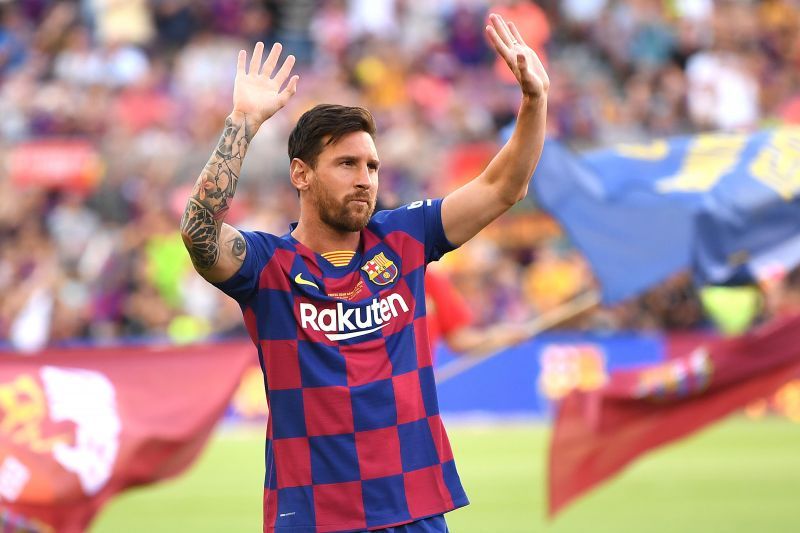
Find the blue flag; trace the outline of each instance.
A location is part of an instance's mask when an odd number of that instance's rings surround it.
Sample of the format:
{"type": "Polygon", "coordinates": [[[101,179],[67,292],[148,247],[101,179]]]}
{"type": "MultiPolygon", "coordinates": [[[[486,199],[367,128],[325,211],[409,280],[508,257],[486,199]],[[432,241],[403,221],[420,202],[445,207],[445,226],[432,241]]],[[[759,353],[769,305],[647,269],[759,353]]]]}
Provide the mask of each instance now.
{"type": "Polygon", "coordinates": [[[625,145],[576,155],[555,140],[547,142],[532,182],[540,205],[556,217],[588,259],[601,285],[604,304],[612,304],[640,293],[677,272],[691,267],[697,284],[745,284],[778,271],[786,271],[800,264],[800,128],[782,128],[750,134],[709,134],[672,138],[643,144],[625,145]]]}

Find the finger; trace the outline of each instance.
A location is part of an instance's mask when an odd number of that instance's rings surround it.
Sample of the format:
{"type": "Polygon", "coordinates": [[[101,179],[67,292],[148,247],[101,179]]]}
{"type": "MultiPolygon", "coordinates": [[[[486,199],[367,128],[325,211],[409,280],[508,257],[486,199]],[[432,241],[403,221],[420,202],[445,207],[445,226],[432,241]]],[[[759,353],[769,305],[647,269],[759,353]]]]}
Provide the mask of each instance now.
{"type": "Polygon", "coordinates": [[[528,46],[527,45],[518,30],[516,26],[513,22],[509,21],[508,26],[514,38],[520,43],[526,46],[528,46]]]}
{"type": "Polygon", "coordinates": [[[511,34],[505,21],[499,16],[495,14],[490,15],[490,20],[493,26],[505,45],[511,47],[515,39],[511,34]]]}
{"type": "Polygon", "coordinates": [[[276,41],[272,47],[270,52],[264,65],[260,73],[262,75],[272,76],[271,75],[277,64],[282,49],[282,45],[276,41]]]}
{"type": "Polygon", "coordinates": [[[505,44],[492,26],[487,26],[486,31],[490,41],[497,52],[513,72],[514,67],[514,63],[512,50],[507,46],[505,44]]]}
{"type": "Polygon", "coordinates": [[[263,42],[258,42],[255,46],[251,60],[249,69],[249,73],[253,74],[257,74],[261,65],[261,61],[263,53],[264,47],[263,42]]]}
{"type": "Polygon", "coordinates": [[[287,100],[296,93],[298,81],[299,81],[299,76],[295,74],[289,81],[286,87],[280,94],[286,97],[287,100]]]}
{"type": "Polygon", "coordinates": [[[486,25],[486,32],[492,44],[495,49],[506,61],[510,61],[510,48],[506,45],[498,34],[495,28],[490,25],[486,25]]]}
{"type": "Polygon", "coordinates": [[[246,50],[240,50],[238,54],[237,61],[237,74],[245,74],[246,56],[246,50]]]}
{"type": "Polygon", "coordinates": [[[285,60],[279,71],[276,74],[273,79],[280,87],[288,77],[295,63],[295,58],[293,55],[289,55],[285,60]]]}

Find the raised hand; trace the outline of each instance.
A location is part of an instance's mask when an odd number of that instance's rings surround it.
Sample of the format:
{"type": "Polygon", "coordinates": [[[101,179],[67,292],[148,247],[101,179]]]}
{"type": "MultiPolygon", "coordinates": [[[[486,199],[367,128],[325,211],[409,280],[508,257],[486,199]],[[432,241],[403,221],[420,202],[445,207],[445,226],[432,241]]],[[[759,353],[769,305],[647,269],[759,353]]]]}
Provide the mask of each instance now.
{"type": "Polygon", "coordinates": [[[498,14],[491,14],[489,18],[490,23],[485,29],[488,37],[497,52],[505,61],[515,76],[521,88],[523,95],[530,98],[538,98],[546,95],[550,85],[549,78],[538,56],[524,41],[513,22],[506,22],[498,14]]]}
{"type": "Polygon", "coordinates": [[[299,76],[295,75],[289,78],[296,59],[290,54],[275,73],[282,48],[281,43],[275,43],[263,65],[261,64],[264,47],[263,42],[258,42],[255,46],[248,69],[246,64],[247,54],[244,49],[239,52],[234,86],[233,99],[234,113],[243,113],[247,118],[247,123],[257,128],[285,105],[296,92],[299,76]],[[288,78],[289,80],[285,87],[280,90],[288,78]]]}

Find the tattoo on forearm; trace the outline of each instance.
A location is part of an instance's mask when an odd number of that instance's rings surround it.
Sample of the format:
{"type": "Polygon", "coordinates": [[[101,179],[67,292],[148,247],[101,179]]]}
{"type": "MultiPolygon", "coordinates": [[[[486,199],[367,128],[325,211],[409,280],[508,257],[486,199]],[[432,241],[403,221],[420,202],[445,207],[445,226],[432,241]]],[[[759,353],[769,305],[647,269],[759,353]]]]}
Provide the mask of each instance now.
{"type": "MultiPolygon", "coordinates": [[[[224,130],[216,149],[197,181],[187,204],[181,223],[182,236],[194,264],[200,270],[208,270],[217,264],[220,255],[219,234],[222,222],[229,208],[229,202],[235,193],[243,159],[252,138],[245,121],[236,123],[228,116],[224,130]]],[[[234,258],[241,261],[245,251],[245,242],[239,237],[239,242],[230,242],[231,249],[234,258]]]]}
{"type": "Polygon", "coordinates": [[[219,248],[217,243],[218,231],[217,224],[209,210],[192,197],[188,202],[181,224],[181,231],[183,240],[188,250],[193,263],[199,270],[208,270],[216,264],[219,256],[219,248]]]}

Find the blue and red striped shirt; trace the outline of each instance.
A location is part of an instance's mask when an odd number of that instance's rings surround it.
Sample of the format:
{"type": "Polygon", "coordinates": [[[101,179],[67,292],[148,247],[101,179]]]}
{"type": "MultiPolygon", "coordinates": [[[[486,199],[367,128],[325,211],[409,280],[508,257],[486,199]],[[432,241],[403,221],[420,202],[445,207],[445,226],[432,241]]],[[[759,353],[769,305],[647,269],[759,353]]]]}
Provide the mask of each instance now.
{"type": "Polygon", "coordinates": [[[425,312],[424,278],[426,265],[454,248],[445,236],[441,220],[441,200],[426,200],[393,210],[376,213],[361,234],[359,247],[348,265],[336,267],[289,235],[280,237],[260,232],[241,232],[248,245],[245,261],[235,276],[217,286],[240,303],[249,334],[256,345],[265,379],[269,409],[266,442],[266,470],[264,494],[264,530],[301,532],[360,531],[403,524],[465,506],[468,501],[457,474],[450,445],[439,414],[425,312]]]}

